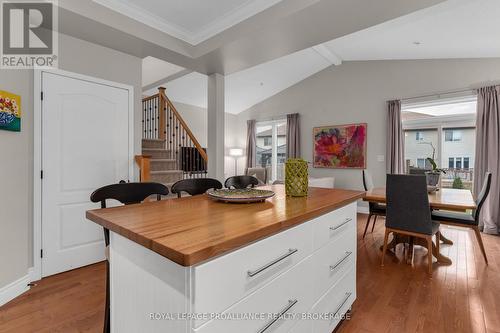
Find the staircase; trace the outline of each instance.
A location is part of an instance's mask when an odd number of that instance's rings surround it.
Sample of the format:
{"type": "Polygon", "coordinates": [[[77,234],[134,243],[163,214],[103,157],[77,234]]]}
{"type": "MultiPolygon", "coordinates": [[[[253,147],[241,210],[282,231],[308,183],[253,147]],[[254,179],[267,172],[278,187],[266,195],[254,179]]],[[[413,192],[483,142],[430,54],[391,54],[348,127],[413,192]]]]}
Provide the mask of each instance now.
{"type": "Polygon", "coordinates": [[[140,169],[140,179],[144,182],[150,181],[166,184],[169,188],[172,184],[181,179],[206,177],[207,172],[206,168],[208,159],[205,149],[201,147],[194,135],[166,95],[164,88],[159,88],[158,94],[144,98],[142,102],[142,155],[138,155],[135,159],[140,169]]]}
{"type": "Polygon", "coordinates": [[[184,178],[184,171],[178,169],[178,163],[175,158],[171,158],[172,152],[166,149],[165,146],[166,140],[156,139],[142,139],[142,152],[143,156],[150,156],[150,177],[149,181],[161,183],[170,188],[173,183],[184,178]]]}

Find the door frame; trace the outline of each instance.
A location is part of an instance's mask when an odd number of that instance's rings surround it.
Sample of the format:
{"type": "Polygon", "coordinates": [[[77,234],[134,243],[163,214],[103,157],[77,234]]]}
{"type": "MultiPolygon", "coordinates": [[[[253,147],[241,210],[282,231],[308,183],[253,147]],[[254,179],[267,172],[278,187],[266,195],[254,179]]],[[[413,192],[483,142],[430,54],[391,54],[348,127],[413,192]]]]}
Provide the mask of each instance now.
{"type": "Polygon", "coordinates": [[[34,122],[33,125],[34,138],[33,163],[33,266],[30,270],[30,281],[36,281],[42,279],[42,260],[41,256],[42,244],[42,181],[41,176],[43,152],[42,151],[42,119],[41,115],[42,109],[42,101],[41,97],[42,91],[42,77],[43,73],[48,73],[81,80],[126,90],[128,91],[129,101],[128,115],[129,121],[128,137],[129,155],[129,177],[135,180],[134,168],[134,86],[120,83],[58,69],[44,70],[36,69],[33,73],[34,82],[33,97],[34,122]]]}

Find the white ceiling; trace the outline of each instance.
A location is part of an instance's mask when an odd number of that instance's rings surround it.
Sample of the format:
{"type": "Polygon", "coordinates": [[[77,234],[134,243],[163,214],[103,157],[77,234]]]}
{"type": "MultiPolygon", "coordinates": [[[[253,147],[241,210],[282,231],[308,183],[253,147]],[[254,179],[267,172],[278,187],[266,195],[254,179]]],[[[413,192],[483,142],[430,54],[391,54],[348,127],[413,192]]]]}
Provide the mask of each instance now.
{"type": "MultiPolygon", "coordinates": [[[[225,108],[228,113],[237,114],[295,84],[331,65],[332,62],[316,51],[310,48],[292,54],[227,76],[225,82],[225,108]]],[[[207,108],[207,77],[199,73],[190,73],[190,74],[166,83],[167,95],[173,101],[207,108]]],[[[147,95],[156,93],[155,89],[144,93],[147,95]]]]}
{"type": "MultiPolygon", "coordinates": [[[[331,41],[226,76],[226,111],[235,114],[239,113],[333,64],[341,65],[341,61],[368,60],[409,59],[464,58],[500,57],[500,44],[498,34],[500,30],[500,0],[449,0],[443,3],[331,41]]],[[[206,75],[192,73],[166,84],[168,96],[174,101],[205,107],[207,103],[207,88],[206,75]]]]}
{"type": "Polygon", "coordinates": [[[325,43],[328,48],[333,51],[344,61],[359,60],[416,59],[464,58],[500,57],[500,41],[499,37],[500,27],[500,0],[449,0],[448,1],[369,28],[325,43]]]}
{"type": "Polygon", "coordinates": [[[258,13],[276,4],[283,0],[167,0],[93,0],[93,1],[168,34],[194,45],[198,44],[258,13]]]}
{"type": "Polygon", "coordinates": [[[153,57],[148,56],[142,60],[142,86],[146,86],[153,83],[163,79],[184,70],[184,68],[164,61],[153,57]]]}

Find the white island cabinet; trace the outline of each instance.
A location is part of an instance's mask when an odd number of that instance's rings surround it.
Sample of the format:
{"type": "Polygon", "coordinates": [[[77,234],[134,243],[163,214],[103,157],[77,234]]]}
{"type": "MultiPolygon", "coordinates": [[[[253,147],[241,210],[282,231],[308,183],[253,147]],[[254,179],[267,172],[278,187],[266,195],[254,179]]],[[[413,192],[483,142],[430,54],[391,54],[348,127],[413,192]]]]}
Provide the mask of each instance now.
{"type": "MultiPolygon", "coordinates": [[[[233,235],[233,241],[213,248],[214,254],[194,264],[187,264],[173,257],[178,243],[159,249],[159,239],[152,240],[146,245],[148,232],[158,232],[152,227],[125,231],[116,229],[109,222],[105,227],[110,228],[110,267],[111,331],[116,333],[139,332],[255,333],[260,332],[331,333],[356,299],[356,201],[360,196],[359,192],[348,200],[315,210],[314,217],[306,213],[309,199],[291,201],[284,197],[281,203],[279,197],[265,203],[249,223],[258,223],[258,219],[281,218],[280,230],[269,231],[270,235],[251,241],[241,239],[242,235],[235,231],[234,235],[230,228],[239,228],[239,224],[221,224],[218,228],[205,230],[206,236],[217,240],[217,231],[224,240],[233,235]],[[287,213],[295,210],[291,205],[296,203],[298,212],[281,217],[276,214],[284,201],[288,207],[287,213]],[[293,216],[301,212],[306,215],[300,223],[293,216]],[[294,220],[290,226],[282,225],[294,220]]],[[[199,249],[186,246],[183,254],[196,254],[199,249]]],[[[171,225],[164,237],[169,238],[176,226],[171,225]]],[[[239,209],[237,205],[226,205],[228,211],[239,209]]],[[[265,230],[271,226],[264,221],[259,230],[265,230]]],[[[103,215],[98,221],[88,214],[91,219],[103,225],[103,215]]],[[[203,232],[199,231],[194,237],[203,237],[203,232]]],[[[210,204],[223,205],[204,198],[210,204]]],[[[327,189],[320,191],[340,191],[327,189]]],[[[125,215],[115,214],[125,219],[125,215]]],[[[128,225],[126,220],[121,227],[128,225]]],[[[186,237],[186,242],[193,238],[186,237]]]]}

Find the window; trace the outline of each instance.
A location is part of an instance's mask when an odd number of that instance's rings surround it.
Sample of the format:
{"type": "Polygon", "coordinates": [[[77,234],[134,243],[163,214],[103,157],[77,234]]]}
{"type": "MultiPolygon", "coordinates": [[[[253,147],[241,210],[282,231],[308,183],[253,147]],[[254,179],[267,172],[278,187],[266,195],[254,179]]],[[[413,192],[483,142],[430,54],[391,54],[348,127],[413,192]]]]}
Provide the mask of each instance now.
{"type": "Polygon", "coordinates": [[[417,161],[417,167],[423,169],[425,168],[425,162],[426,162],[425,158],[418,158],[417,161]]]}
{"type": "Polygon", "coordinates": [[[445,132],[445,141],[448,142],[457,141],[461,141],[462,139],[462,132],[461,130],[451,129],[446,129],[445,132]]]}
{"type": "Polygon", "coordinates": [[[266,168],[268,173],[268,180],[272,182],[276,180],[284,180],[284,164],[286,160],[286,119],[274,121],[260,122],[256,123],[256,137],[257,141],[256,154],[256,161],[258,166],[266,168]]]}
{"type": "Polygon", "coordinates": [[[463,160],[463,168],[465,169],[469,169],[469,157],[464,157],[463,160]]]}
{"type": "Polygon", "coordinates": [[[477,102],[477,97],[472,94],[464,94],[456,93],[433,97],[426,100],[418,99],[403,101],[401,108],[403,128],[405,132],[404,150],[407,171],[409,167],[428,168],[429,166],[425,159],[433,156],[438,168],[445,168],[446,174],[441,174],[441,186],[445,188],[451,188],[455,179],[460,178],[465,188],[472,190],[473,182],[475,151],[475,130],[477,102]]]}

